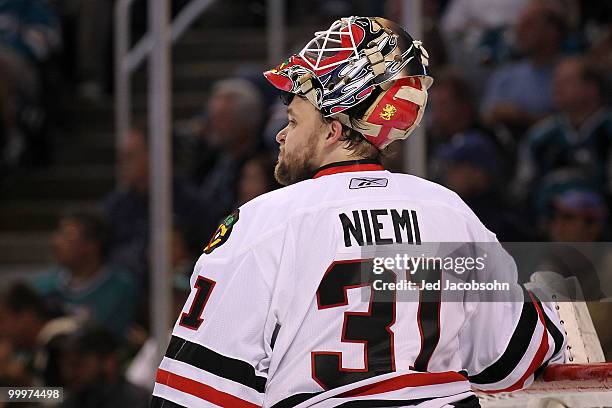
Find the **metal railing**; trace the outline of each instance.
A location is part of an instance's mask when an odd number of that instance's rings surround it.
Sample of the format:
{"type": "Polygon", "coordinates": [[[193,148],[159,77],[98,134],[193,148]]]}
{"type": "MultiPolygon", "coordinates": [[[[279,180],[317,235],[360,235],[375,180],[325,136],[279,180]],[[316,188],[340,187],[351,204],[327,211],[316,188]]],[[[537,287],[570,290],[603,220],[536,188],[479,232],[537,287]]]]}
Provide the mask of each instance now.
{"type": "MultiPolygon", "coordinates": [[[[200,15],[212,4],[215,0],[193,0],[182,8],[174,21],[170,21],[170,0],[149,0],[148,5],[149,32],[130,50],[131,37],[130,12],[135,0],[119,0],[115,7],[115,105],[115,134],[117,151],[130,130],[132,109],[131,90],[131,75],[149,55],[148,102],[149,106],[150,184],[149,200],[150,204],[151,319],[152,333],[158,346],[157,354],[160,359],[168,339],[171,303],[170,275],[171,267],[170,240],[172,228],[172,163],[171,159],[172,85],[171,48],[200,15]]],[[[274,62],[279,61],[283,52],[284,30],[284,0],[268,0],[267,12],[268,58],[274,62]]]]}
{"type": "Polygon", "coordinates": [[[130,12],[135,0],[119,0],[115,9],[115,66],[116,79],[115,96],[116,100],[115,117],[116,147],[118,151],[131,126],[131,75],[145,59],[149,55],[149,79],[148,83],[150,174],[151,181],[149,194],[150,212],[150,228],[151,301],[150,306],[152,335],[155,339],[158,346],[157,354],[160,361],[168,339],[171,304],[171,289],[170,285],[171,257],[170,243],[172,227],[172,155],[171,148],[172,100],[171,47],[200,15],[215,0],[193,0],[183,8],[173,22],[170,21],[170,0],[148,0],[148,14],[149,30],[130,51],[131,34],[130,12]]]}
{"type": "MultiPolygon", "coordinates": [[[[416,131],[404,142],[404,169],[407,173],[421,177],[425,177],[427,169],[426,154],[427,144],[425,133],[424,122],[414,130],[416,131]]],[[[423,12],[423,0],[413,0],[401,3],[401,24],[412,34],[413,38],[419,39],[423,39],[423,24],[422,20],[423,12]]]]}
{"type": "MultiPolygon", "coordinates": [[[[130,12],[135,0],[121,0],[116,3],[115,10],[115,24],[114,47],[116,88],[115,93],[115,129],[118,143],[126,135],[130,128],[131,118],[131,75],[140,65],[152,50],[154,43],[151,33],[146,33],[130,51],[131,35],[130,12]]],[[[170,33],[172,44],[176,43],[186,31],[195,21],[215,0],[193,0],[184,7],[171,24],[170,33]]],[[[166,5],[166,2],[150,1],[151,6],[166,5]]]]}

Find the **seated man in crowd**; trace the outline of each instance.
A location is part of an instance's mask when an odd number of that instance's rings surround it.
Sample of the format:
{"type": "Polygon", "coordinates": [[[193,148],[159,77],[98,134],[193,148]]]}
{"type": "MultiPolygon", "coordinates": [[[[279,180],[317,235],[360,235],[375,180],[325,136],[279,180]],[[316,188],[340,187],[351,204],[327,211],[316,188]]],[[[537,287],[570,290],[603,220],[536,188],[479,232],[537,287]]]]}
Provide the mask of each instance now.
{"type": "MultiPolygon", "coordinates": [[[[110,220],[112,231],[112,247],[110,253],[111,261],[128,269],[133,275],[138,283],[146,288],[149,254],[149,189],[150,185],[149,168],[149,150],[147,132],[135,127],[122,142],[119,153],[120,172],[120,187],[105,198],[101,205],[103,211],[110,220]]],[[[189,225],[191,231],[199,231],[201,243],[211,235],[217,223],[217,215],[212,213],[214,205],[206,205],[193,186],[175,177],[173,181],[173,197],[174,216],[183,224],[189,225]]]]}
{"type": "Polygon", "coordinates": [[[208,102],[206,122],[197,141],[197,161],[192,172],[194,181],[198,184],[202,199],[213,204],[209,211],[216,209],[215,222],[233,210],[237,203],[237,188],[242,164],[259,150],[262,142],[260,136],[264,118],[264,103],[260,92],[254,84],[245,79],[231,78],[214,83],[212,90],[212,94],[208,102]]]}
{"type": "Polygon", "coordinates": [[[10,384],[21,386],[39,384],[44,384],[48,386],[61,386],[58,362],[59,346],[66,334],[76,330],[78,323],[74,318],[61,316],[61,310],[54,308],[46,302],[38,292],[28,283],[17,281],[9,285],[0,292],[0,383],[5,385],[10,384]]]}
{"type": "Polygon", "coordinates": [[[550,113],[553,109],[550,88],[553,70],[560,56],[562,39],[564,34],[564,22],[561,15],[557,10],[542,2],[532,2],[520,15],[516,30],[517,46],[524,58],[518,62],[500,66],[492,75],[488,82],[481,108],[481,113],[486,124],[493,126],[502,125],[511,130],[515,135],[519,135],[537,120],[550,113]]]}
{"type": "Polygon", "coordinates": [[[467,134],[477,134],[494,142],[502,150],[511,149],[512,147],[497,139],[494,133],[480,123],[474,94],[471,89],[462,72],[451,69],[446,69],[437,74],[435,85],[430,92],[429,100],[431,104],[430,119],[428,133],[428,146],[429,156],[436,152],[438,146],[451,142],[452,138],[467,134]]]}
{"type": "Polygon", "coordinates": [[[546,176],[562,170],[575,170],[602,187],[608,195],[612,192],[609,158],[612,138],[612,113],[605,105],[604,99],[606,94],[603,77],[599,72],[593,69],[587,60],[573,56],[562,61],[555,72],[553,84],[554,103],[559,113],[538,123],[530,132],[522,149],[522,161],[516,178],[525,191],[531,186],[539,185],[541,180],[546,176]]]}
{"type": "Polygon", "coordinates": [[[595,242],[603,240],[607,222],[608,210],[605,202],[602,196],[595,192],[574,190],[570,190],[561,194],[553,200],[553,209],[552,218],[549,225],[549,237],[551,241],[560,242],[595,242]]]}
{"type": "Polygon", "coordinates": [[[456,192],[470,207],[486,227],[495,232],[500,241],[518,241],[528,239],[527,228],[519,215],[511,209],[505,196],[500,188],[503,184],[502,177],[503,161],[494,143],[480,133],[472,131],[456,135],[448,142],[440,146],[434,155],[433,160],[434,164],[433,169],[438,182],[456,192]]]}
{"type": "Polygon", "coordinates": [[[131,322],[137,298],[138,290],[132,277],[121,269],[106,263],[108,253],[110,246],[110,230],[105,218],[95,213],[78,212],[61,218],[53,240],[53,245],[58,266],[46,275],[36,279],[34,283],[40,293],[50,300],[64,306],[68,314],[74,315],[83,320],[91,320],[112,331],[115,335],[123,336],[131,322]]]}
{"type": "Polygon", "coordinates": [[[40,334],[50,318],[43,300],[36,291],[26,284],[21,282],[12,284],[0,292],[0,382],[4,385],[13,384],[22,386],[33,383],[32,361],[39,342],[40,334]]]}
{"type": "Polygon", "coordinates": [[[86,327],[68,337],[65,342],[61,365],[63,378],[67,395],[61,407],[68,408],[114,408],[119,407],[142,408],[148,407],[150,397],[148,391],[126,381],[122,373],[120,354],[120,345],[109,331],[94,327],[86,327]]]}

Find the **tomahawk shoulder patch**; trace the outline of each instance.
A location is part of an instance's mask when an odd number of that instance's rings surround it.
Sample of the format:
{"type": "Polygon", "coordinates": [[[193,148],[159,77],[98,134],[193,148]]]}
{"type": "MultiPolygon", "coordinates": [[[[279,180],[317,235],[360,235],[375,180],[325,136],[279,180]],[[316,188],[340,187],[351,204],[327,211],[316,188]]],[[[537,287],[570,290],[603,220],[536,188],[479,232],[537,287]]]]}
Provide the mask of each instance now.
{"type": "Polygon", "coordinates": [[[225,243],[229,237],[232,231],[233,227],[239,219],[239,209],[236,209],[233,213],[226,217],[216,230],[208,244],[205,248],[204,251],[205,254],[210,254],[212,251],[225,243]]]}

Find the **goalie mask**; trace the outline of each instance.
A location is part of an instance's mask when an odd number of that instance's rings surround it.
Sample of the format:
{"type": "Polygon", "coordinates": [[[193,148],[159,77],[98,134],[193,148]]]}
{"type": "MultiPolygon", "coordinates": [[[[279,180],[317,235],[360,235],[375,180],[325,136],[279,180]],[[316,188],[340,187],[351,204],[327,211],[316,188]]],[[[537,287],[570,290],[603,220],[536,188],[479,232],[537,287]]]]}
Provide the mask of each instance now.
{"type": "Polygon", "coordinates": [[[326,117],[337,119],[342,123],[360,133],[380,150],[395,140],[404,139],[418,126],[427,102],[427,90],[433,81],[426,70],[428,54],[419,41],[414,40],[400,26],[386,19],[375,17],[348,17],[335,21],[327,31],[317,32],[300,52],[263,74],[273,85],[280,90],[305,97],[326,117]],[[357,116],[352,108],[361,103],[366,104],[357,116]]]}

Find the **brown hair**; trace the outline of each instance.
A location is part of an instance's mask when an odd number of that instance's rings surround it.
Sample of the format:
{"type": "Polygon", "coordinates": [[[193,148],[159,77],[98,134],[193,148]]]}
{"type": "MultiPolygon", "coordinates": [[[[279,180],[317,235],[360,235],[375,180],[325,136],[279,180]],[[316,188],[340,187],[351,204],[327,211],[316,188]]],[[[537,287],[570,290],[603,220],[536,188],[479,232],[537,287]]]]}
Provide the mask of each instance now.
{"type": "MultiPolygon", "coordinates": [[[[363,118],[366,112],[378,97],[383,90],[377,86],[371,94],[357,105],[343,112],[349,116],[352,128],[342,123],[342,135],[340,139],[345,145],[345,149],[351,151],[351,155],[357,158],[381,161],[385,155],[384,151],[372,144],[363,134],[358,131],[359,125],[355,119],[363,118]]],[[[326,124],[338,119],[322,117],[326,124]]]]}
{"type": "MultiPolygon", "coordinates": [[[[351,156],[361,159],[367,159],[381,161],[383,157],[383,152],[376,147],[360,133],[354,129],[342,124],[342,134],[340,141],[344,142],[344,148],[351,151],[351,156]]],[[[322,121],[328,124],[337,119],[329,118],[322,116],[322,121]]],[[[353,121],[353,117],[351,117],[351,122],[353,121]]],[[[354,124],[355,128],[356,124],[354,124]]]]}

